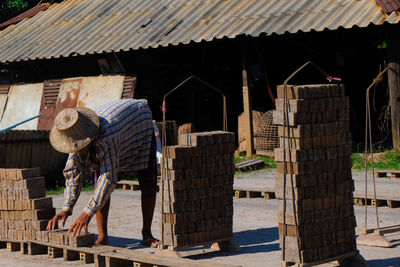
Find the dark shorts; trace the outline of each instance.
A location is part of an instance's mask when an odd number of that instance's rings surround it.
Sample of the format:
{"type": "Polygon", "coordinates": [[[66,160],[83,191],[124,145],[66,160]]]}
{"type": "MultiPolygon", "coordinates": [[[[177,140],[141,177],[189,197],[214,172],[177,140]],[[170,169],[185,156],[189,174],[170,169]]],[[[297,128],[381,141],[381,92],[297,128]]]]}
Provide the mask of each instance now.
{"type": "Polygon", "coordinates": [[[138,171],[137,174],[139,181],[140,186],[142,193],[142,195],[147,197],[151,197],[155,196],[158,190],[157,181],[157,173],[156,150],[156,139],[154,133],[153,134],[151,144],[149,158],[148,167],[147,169],[138,171]]]}

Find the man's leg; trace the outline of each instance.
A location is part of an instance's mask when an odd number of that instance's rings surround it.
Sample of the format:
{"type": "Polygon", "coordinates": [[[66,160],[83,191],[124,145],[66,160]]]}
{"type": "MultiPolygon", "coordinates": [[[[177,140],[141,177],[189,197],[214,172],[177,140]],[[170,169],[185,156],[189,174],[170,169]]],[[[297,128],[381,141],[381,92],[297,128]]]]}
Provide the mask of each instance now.
{"type": "Polygon", "coordinates": [[[99,244],[106,245],[109,243],[108,238],[108,231],[107,226],[108,220],[108,216],[110,204],[110,196],[106,203],[96,214],[96,218],[98,230],[98,239],[95,243],[95,244],[99,244]]]}
{"type": "Polygon", "coordinates": [[[142,243],[147,246],[151,246],[153,247],[159,244],[159,240],[155,239],[152,234],[151,229],[155,206],[156,202],[157,182],[157,174],[156,151],[156,146],[155,137],[153,133],[153,136],[150,149],[148,169],[144,170],[138,172],[138,176],[141,189],[141,198],[142,208],[143,226],[142,231],[143,241],[142,243]]]}
{"type": "Polygon", "coordinates": [[[156,200],[156,196],[145,196],[142,192],[141,199],[142,206],[143,226],[142,231],[143,241],[144,241],[151,239],[155,239],[152,235],[151,228],[152,222],[155,206],[156,200]]]}

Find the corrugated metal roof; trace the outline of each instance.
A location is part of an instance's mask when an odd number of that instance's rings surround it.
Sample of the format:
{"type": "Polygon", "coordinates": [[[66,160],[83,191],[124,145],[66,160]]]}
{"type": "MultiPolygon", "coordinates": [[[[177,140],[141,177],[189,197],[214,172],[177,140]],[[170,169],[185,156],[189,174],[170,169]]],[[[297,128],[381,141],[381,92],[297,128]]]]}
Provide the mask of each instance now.
{"type": "Polygon", "coordinates": [[[340,28],[365,27],[371,24],[379,25],[385,23],[394,24],[400,22],[400,15],[397,11],[390,14],[384,13],[374,0],[205,0],[68,0],[53,5],[45,11],[41,12],[32,18],[23,20],[19,24],[10,26],[0,33],[0,62],[65,57],[77,54],[81,55],[144,48],[154,48],[162,46],[185,44],[192,42],[211,41],[215,39],[234,38],[240,35],[253,36],[302,32],[329,30],[334,30],[340,28]]]}
{"type": "Polygon", "coordinates": [[[46,10],[50,5],[49,3],[41,3],[17,16],[0,24],[0,29],[4,28],[12,24],[18,23],[20,21],[26,18],[28,18],[32,17],[38,13],[39,12],[46,10]]]}
{"type": "Polygon", "coordinates": [[[376,0],[376,1],[381,8],[382,8],[383,12],[387,13],[398,10],[400,9],[400,0],[376,0]]]}

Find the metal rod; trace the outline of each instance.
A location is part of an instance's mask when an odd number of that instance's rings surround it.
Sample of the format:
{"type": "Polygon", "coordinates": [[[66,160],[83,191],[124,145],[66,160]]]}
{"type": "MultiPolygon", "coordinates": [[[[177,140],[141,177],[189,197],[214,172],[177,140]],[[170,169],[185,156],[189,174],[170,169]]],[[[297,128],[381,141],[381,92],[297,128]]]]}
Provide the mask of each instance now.
{"type": "Polygon", "coordinates": [[[0,133],[2,133],[12,129],[20,125],[30,121],[39,117],[43,115],[42,114],[38,114],[40,115],[37,115],[28,119],[25,120],[13,125],[6,128],[2,130],[0,130],[0,133]]]}
{"type": "MultiPolygon", "coordinates": [[[[383,71],[381,71],[373,81],[366,91],[366,111],[365,134],[365,203],[364,216],[365,232],[368,233],[367,218],[367,168],[368,158],[367,160],[368,152],[368,133],[369,135],[369,143],[370,149],[369,149],[371,156],[371,166],[373,182],[373,190],[374,200],[376,203],[376,186],[375,177],[374,164],[373,151],[372,134],[372,130],[370,110],[370,91],[374,85],[381,81],[384,73],[390,69],[390,67],[386,67],[383,71]]],[[[379,231],[379,217],[378,208],[375,204],[375,210],[377,230],[379,231]]]]}

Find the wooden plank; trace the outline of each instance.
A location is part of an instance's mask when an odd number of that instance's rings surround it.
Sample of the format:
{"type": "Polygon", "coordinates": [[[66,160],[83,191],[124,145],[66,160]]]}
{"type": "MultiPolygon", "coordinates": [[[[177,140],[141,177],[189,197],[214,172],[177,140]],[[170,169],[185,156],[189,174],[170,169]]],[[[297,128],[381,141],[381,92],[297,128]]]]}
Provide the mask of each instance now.
{"type": "Polygon", "coordinates": [[[234,265],[224,264],[216,262],[206,261],[202,261],[200,262],[195,260],[179,258],[165,257],[153,254],[147,253],[139,253],[129,249],[119,249],[114,252],[110,252],[102,253],[101,255],[106,257],[123,259],[134,262],[145,263],[160,266],[165,266],[188,267],[236,267],[239,265],[234,265]]]}
{"type": "Polygon", "coordinates": [[[122,189],[125,190],[129,190],[133,191],[140,190],[140,186],[138,181],[126,180],[122,180],[118,182],[117,185],[122,185],[122,189]]]}
{"type": "Polygon", "coordinates": [[[251,93],[251,89],[248,85],[247,60],[248,60],[247,49],[247,44],[245,40],[242,47],[242,77],[243,85],[242,89],[243,99],[243,105],[245,122],[246,142],[246,153],[247,157],[253,156],[254,148],[253,129],[252,106],[251,93]]]}
{"type": "MultiPolygon", "coordinates": [[[[47,242],[37,241],[33,241],[29,243],[39,244],[46,247],[46,254],[48,245],[49,246],[63,249],[72,252],[76,252],[78,256],[73,259],[80,259],[80,252],[88,253],[93,255],[94,259],[95,266],[101,267],[102,266],[106,266],[105,256],[109,256],[113,258],[118,258],[128,260],[134,262],[144,263],[162,266],[192,267],[209,267],[213,266],[218,267],[232,267],[238,265],[231,265],[221,264],[213,262],[198,262],[194,260],[186,259],[180,259],[178,258],[165,261],[165,257],[148,253],[138,252],[128,249],[118,247],[110,246],[104,246],[82,247],[72,247],[61,245],[54,244],[47,242]]],[[[221,241],[227,239],[222,239],[220,240],[216,240],[215,242],[221,241]]],[[[208,243],[212,243],[215,241],[211,241],[208,243]]]]}
{"type": "MultiPolygon", "coordinates": [[[[391,200],[400,201],[400,195],[389,194],[381,193],[377,193],[376,197],[377,199],[386,200],[391,200]]],[[[355,191],[353,194],[354,197],[357,198],[365,198],[365,193],[360,191],[355,191]]],[[[372,199],[373,197],[373,192],[368,192],[368,199],[372,199]]]]}
{"type": "Polygon", "coordinates": [[[264,161],[262,160],[252,159],[254,160],[243,161],[245,162],[240,162],[235,164],[235,169],[237,170],[241,170],[252,169],[261,167],[265,165],[264,161]]]}
{"type": "Polygon", "coordinates": [[[48,247],[48,246],[53,247],[70,250],[70,251],[83,252],[94,254],[100,254],[101,252],[114,251],[119,247],[100,245],[95,245],[91,247],[76,247],[68,246],[46,242],[34,240],[33,240],[29,243],[33,243],[48,247]]]}
{"type": "MultiPolygon", "coordinates": [[[[358,251],[354,251],[352,252],[346,253],[342,255],[333,257],[318,261],[306,263],[301,263],[296,265],[296,266],[305,267],[313,266],[331,262],[338,261],[352,257],[358,255],[359,253],[358,251]]],[[[292,264],[288,262],[282,261],[281,267],[282,266],[290,266],[294,264],[292,264]]]]}
{"type": "Polygon", "coordinates": [[[400,232],[400,225],[392,225],[394,226],[390,226],[379,228],[379,232],[378,229],[374,229],[374,232],[382,235],[390,233],[399,232],[400,232]]]}
{"type": "Polygon", "coordinates": [[[128,180],[121,180],[116,183],[119,185],[125,185],[123,184],[130,185],[139,185],[139,182],[138,181],[128,180]]]}
{"type": "Polygon", "coordinates": [[[264,192],[275,193],[275,189],[274,187],[262,186],[246,186],[240,185],[242,186],[234,185],[233,186],[233,190],[244,191],[262,192],[264,192]]]}

